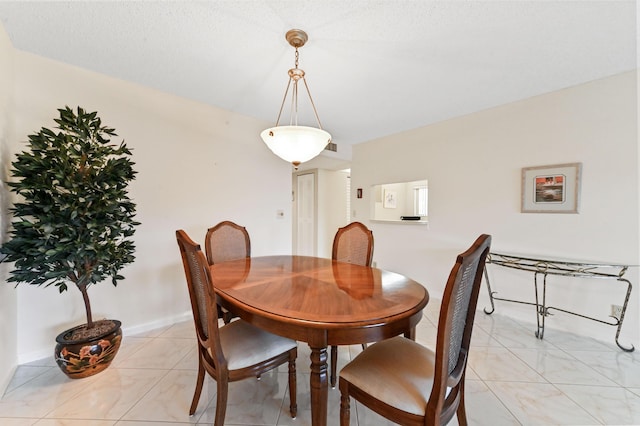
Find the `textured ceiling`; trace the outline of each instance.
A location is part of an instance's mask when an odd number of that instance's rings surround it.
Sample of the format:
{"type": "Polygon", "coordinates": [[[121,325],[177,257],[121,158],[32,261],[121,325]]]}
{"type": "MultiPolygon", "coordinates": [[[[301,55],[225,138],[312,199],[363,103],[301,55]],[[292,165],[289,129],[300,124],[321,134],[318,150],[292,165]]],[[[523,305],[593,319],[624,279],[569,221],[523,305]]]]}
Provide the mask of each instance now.
{"type": "Polygon", "coordinates": [[[338,157],[350,158],[350,145],[637,68],[637,5],[635,1],[492,1],[325,0],[307,1],[238,0],[234,1],[76,1],[68,2],[0,1],[0,19],[16,48],[274,123],[284,93],[288,69],[293,67],[295,53],[283,37],[287,30],[298,27],[309,33],[309,41],[300,51],[300,68],[304,69],[322,123],[339,147],[338,157]]]}

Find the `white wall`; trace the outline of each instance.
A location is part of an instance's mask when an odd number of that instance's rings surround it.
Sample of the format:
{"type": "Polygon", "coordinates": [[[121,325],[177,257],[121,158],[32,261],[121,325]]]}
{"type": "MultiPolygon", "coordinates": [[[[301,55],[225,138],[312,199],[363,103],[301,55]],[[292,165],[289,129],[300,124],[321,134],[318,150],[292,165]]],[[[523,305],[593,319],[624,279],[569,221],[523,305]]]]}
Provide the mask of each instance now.
{"type": "MultiPolygon", "coordinates": [[[[0,175],[1,179],[0,184],[0,241],[4,241],[8,218],[7,203],[7,189],[4,183],[8,153],[9,140],[11,136],[12,111],[13,97],[12,93],[13,83],[13,72],[14,60],[13,49],[4,28],[0,24],[0,175]]],[[[0,397],[10,380],[17,363],[17,354],[15,350],[17,342],[17,311],[16,306],[17,296],[12,286],[6,284],[7,265],[0,263],[0,340],[2,348],[0,352],[0,397]]]]}
{"type": "MultiPolygon", "coordinates": [[[[22,149],[28,135],[37,131],[43,126],[52,127],[59,107],[79,105],[90,111],[98,111],[104,123],[114,128],[132,149],[138,175],[131,188],[131,195],[138,208],[138,219],[141,223],[135,236],[136,262],[122,271],[126,279],[115,288],[107,281],[89,289],[94,318],[107,317],[122,320],[125,335],[190,317],[190,308],[183,271],[174,231],[182,227],[196,241],[203,242],[207,228],[222,220],[229,219],[247,227],[251,237],[253,255],[291,253],[291,220],[290,216],[291,166],[273,155],[260,139],[259,133],[268,123],[218,109],[22,52],[16,51],[15,106],[14,110],[15,140],[10,141],[12,154],[22,149]],[[276,218],[277,209],[285,212],[285,218],[276,218]]],[[[70,326],[84,322],[84,309],[79,292],[73,288],[61,295],[56,288],[42,288],[22,284],[18,288],[17,353],[20,363],[51,355],[56,334],[70,326]]]]}
{"type": "MultiPolygon", "coordinates": [[[[492,250],[593,261],[639,264],[638,148],[636,72],[630,72],[372,141],[354,146],[352,168],[352,187],[368,189],[374,184],[427,178],[429,183],[429,226],[369,223],[374,233],[377,266],[405,273],[425,285],[434,297],[439,298],[456,254],[467,248],[480,233],[493,234],[492,250]],[[583,162],[582,200],[579,214],[520,214],[521,167],[583,162]]],[[[612,303],[623,304],[622,287],[615,282],[574,282],[551,285],[549,297],[571,308],[607,318],[612,303]]],[[[615,328],[561,314],[547,319],[547,327],[567,328],[613,342],[615,328]]],[[[620,340],[640,347],[638,310],[640,294],[637,266],[627,273],[635,287],[620,340]]],[[[530,274],[507,279],[494,276],[494,285],[511,296],[533,300],[533,280],[530,274]]],[[[535,322],[535,313],[532,307],[501,303],[497,310],[535,322]]],[[[352,207],[361,219],[370,217],[371,199],[352,199],[352,207]]],[[[479,306],[487,304],[487,293],[483,288],[479,306]]]]}

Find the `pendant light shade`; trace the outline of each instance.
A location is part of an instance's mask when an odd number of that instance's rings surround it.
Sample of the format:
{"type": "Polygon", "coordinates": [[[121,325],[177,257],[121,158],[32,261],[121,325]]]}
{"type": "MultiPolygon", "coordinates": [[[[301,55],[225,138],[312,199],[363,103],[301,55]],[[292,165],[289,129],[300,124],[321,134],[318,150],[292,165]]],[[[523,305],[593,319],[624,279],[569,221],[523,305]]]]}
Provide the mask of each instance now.
{"type": "Polygon", "coordinates": [[[327,131],[323,130],[305,78],[305,72],[297,66],[299,57],[298,48],[304,46],[309,36],[302,30],[293,29],[286,33],[286,38],[290,45],[295,48],[295,68],[288,70],[289,79],[275,126],[261,132],[262,139],[272,152],[286,161],[292,163],[296,171],[301,163],[308,161],[320,154],[331,141],[331,136],[327,131]],[[298,126],[298,84],[301,80],[303,82],[311,104],[318,127],[298,126]],[[289,125],[279,126],[281,115],[291,87],[291,113],[289,125]]]}
{"type": "Polygon", "coordinates": [[[286,161],[292,163],[297,170],[299,164],[310,160],[320,154],[331,140],[331,135],[327,132],[319,128],[303,126],[277,126],[265,130],[260,134],[263,140],[272,152],[286,161]]]}

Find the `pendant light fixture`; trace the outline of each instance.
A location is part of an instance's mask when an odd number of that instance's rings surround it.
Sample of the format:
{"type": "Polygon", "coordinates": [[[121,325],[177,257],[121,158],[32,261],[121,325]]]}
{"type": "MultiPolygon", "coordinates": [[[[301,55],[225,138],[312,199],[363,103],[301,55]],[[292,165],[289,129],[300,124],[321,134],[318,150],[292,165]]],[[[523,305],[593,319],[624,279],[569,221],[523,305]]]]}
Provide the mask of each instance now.
{"type": "Polygon", "coordinates": [[[273,153],[292,164],[296,170],[301,163],[308,161],[320,154],[331,141],[331,135],[322,128],[316,109],[305,78],[305,72],[298,68],[299,53],[298,48],[302,47],[308,41],[308,36],[303,30],[293,29],[286,33],[285,37],[289,44],[295,48],[295,67],[288,71],[289,79],[275,126],[260,132],[263,140],[273,153]],[[298,126],[298,84],[302,81],[309,97],[318,127],[298,126]],[[291,100],[291,112],[289,125],[278,126],[290,88],[292,93],[291,100]]]}

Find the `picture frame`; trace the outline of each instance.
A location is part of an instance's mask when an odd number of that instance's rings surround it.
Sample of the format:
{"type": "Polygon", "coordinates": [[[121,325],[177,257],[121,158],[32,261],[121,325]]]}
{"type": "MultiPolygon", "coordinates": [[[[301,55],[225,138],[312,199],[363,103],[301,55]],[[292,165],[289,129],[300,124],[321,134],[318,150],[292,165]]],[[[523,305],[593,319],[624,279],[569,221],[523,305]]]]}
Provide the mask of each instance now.
{"type": "Polygon", "coordinates": [[[579,213],[582,163],[568,163],[562,164],[522,168],[521,213],[564,213],[575,214],[579,213]]]}
{"type": "Polygon", "coordinates": [[[384,191],[383,204],[383,208],[394,209],[397,207],[397,195],[396,191],[385,189],[384,191]]]}

